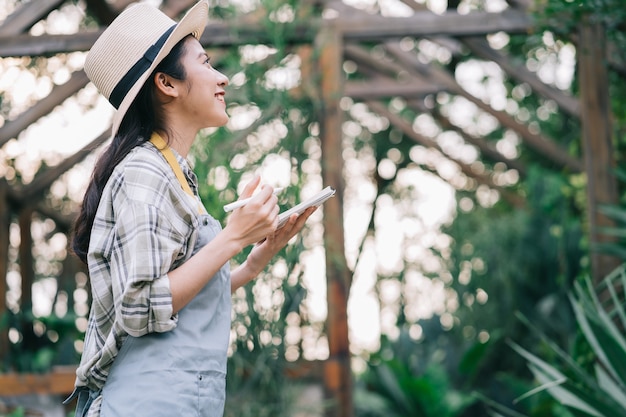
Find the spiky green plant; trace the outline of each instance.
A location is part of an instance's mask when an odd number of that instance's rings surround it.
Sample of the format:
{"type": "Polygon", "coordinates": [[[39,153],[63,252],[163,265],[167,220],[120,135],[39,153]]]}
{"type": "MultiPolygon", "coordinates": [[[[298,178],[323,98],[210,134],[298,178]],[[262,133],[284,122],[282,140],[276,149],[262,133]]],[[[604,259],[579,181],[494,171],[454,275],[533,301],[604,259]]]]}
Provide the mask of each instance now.
{"type": "MultiPolygon", "coordinates": [[[[527,360],[530,369],[535,378],[541,385],[520,397],[518,401],[540,392],[547,392],[570,411],[573,416],[613,417],[626,416],[626,340],[623,331],[626,327],[626,312],[624,306],[624,300],[626,284],[626,266],[623,265],[605,278],[599,287],[594,288],[589,279],[575,285],[570,299],[580,332],[593,355],[593,362],[587,367],[580,363],[577,358],[567,353],[550,340],[545,340],[558,359],[558,364],[550,363],[515,343],[511,343],[512,348],[527,360]]],[[[495,405],[499,413],[510,416],[520,416],[520,414],[495,405]]]]}

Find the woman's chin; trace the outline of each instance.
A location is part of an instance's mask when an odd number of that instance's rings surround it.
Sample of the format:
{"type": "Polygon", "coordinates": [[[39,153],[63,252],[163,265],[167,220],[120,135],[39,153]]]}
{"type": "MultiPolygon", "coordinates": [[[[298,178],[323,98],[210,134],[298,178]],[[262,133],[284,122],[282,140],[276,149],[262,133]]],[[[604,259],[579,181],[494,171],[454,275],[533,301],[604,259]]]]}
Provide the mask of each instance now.
{"type": "Polygon", "coordinates": [[[214,128],[226,126],[230,119],[230,118],[225,112],[224,115],[218,118],[214,118],[206,123],[205,124],[204,128],[214,128]]]}

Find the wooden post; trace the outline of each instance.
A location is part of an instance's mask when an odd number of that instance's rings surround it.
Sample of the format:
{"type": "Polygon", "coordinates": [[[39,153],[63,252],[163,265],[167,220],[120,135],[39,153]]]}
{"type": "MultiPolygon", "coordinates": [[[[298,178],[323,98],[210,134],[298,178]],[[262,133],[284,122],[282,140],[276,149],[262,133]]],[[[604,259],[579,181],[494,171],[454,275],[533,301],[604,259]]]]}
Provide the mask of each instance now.
{"type": "Polygon", "coordinates": [[[326,412],[327,417],[352,417],[353,410],[351,360],[349,345],[347,311],[347,304],[351,281],[351,274],[347,266],[344,249],[343,200],[344,183],[343,179],[342,138],[342,114],[339,101],[342,95],[342,83],[343,39],[339,29],[329,26],[320,31],[317,40],[320,53],[319,64],[319,72],[321,76],[322,102],[321,138],[322,156],[322,173],[324,185],[335,187],[337,195],[324,204],[324,240],[326,263],[328,308],[327,329],[329,348],[329,357],[324,366],[324,380],[325,394],[330,404],[326,412]]]}
{"type": "Polygon", "coordinates": [[[8,184],[3,177],[0,181],[0,364],[4,363],[8,357],[9,346],[6,297],[7,293],[7,279],[8,267],[9,245],[10,211],[8,201],[8,184]]]}
{"type": "Polygon", "coordinates": [[[594,251],[593,244],[607,242],[611,239],[598,233],[599,228],[614,225],[611,220],[599,212],[599,204],[617,204],[618,200],[617,186],[614,174],[615,162],[613,156],[610,101],[608,86],[608,77],[604,29],[601,24],[589,21],[587,16],[580,28],[578,57],[583,137],[584,162],[587,175],[587,189],[589,233],[591,246],[591,271],[593,282],[598,283],[620,264],[616,257],[594,251]]]}
{"type": "MultiPolygon", "coordinates": [[[[24,207],[21,211],[19,218],[20,237],[19,258],[21,281],[21,309],[23,313],[29,313],[32,311],[32,287],[34,280],[34,261],[32,253],[33,241],[31,231],[33,212],[32,208],[24,207]]],[[[25,314],[25,318],[29,315],[25,314]]]]}

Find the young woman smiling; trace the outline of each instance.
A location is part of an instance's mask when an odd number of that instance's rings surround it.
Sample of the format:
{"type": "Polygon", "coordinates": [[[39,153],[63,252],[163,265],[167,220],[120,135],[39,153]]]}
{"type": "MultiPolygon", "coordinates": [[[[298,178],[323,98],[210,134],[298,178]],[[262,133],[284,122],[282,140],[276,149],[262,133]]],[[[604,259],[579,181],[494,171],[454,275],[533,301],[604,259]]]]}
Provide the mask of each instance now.
{"type": "Polygon", "coordinates": [[[302,227],[315,208],[310,208],[300,215],[292,215],[284,227],[278,228],[278,205],[271,186],[260,186],[259,176],[245,187],[241,198],[253,197],[249,203],[231,213],[224,228],[204,210],[197,191],[197,178],[185,160],[200,128],[224,126],[229,119],[226,109],[227,78],[214,68],[198,39],[208,22],[208,1],[199,1],[177,24],[154,7],[143,3],[129,7],[103,32],[86,57],[85,70],[90,79],[117,110],[113,117],[112,142],[98,159],[77,220],[72,243],[75,252],[88,266],[93,299],[75,390],[68,401],[78,397],[76,416],[223,416],[226,366],[230,330],[231,292],[253,279],[302,227]],[[254,245],[246,261],[231,272],[228,261],[249,245],[254,245]]]}

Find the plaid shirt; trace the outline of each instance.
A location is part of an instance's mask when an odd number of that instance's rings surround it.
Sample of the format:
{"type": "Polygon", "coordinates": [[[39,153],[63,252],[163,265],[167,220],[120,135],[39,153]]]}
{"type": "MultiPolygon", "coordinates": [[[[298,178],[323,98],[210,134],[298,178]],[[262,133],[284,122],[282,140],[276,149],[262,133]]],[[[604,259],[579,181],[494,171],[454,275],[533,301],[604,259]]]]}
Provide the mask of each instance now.
{"type": "MultiPolygon", "coordinates": [[[[151,143],[147,142],[134,149],[115,169],[103,191],[93,226],[88,254],[88,263],[92,294],[92,303],[81,362],[77,370],[76,386],[85,386],[96,391],[103,387],[112,364],[127,335],[138,336],[153,332],[168,332],[177,326],[177,315],[173,314],[171,293],[167,273],[189,258],[196,242],[199,223],[198,202],[184,192],[163,155],[151,143]]],[[[184,158],[174,153],[193,191],[197,195],[197,179],[184,158]]]]}

